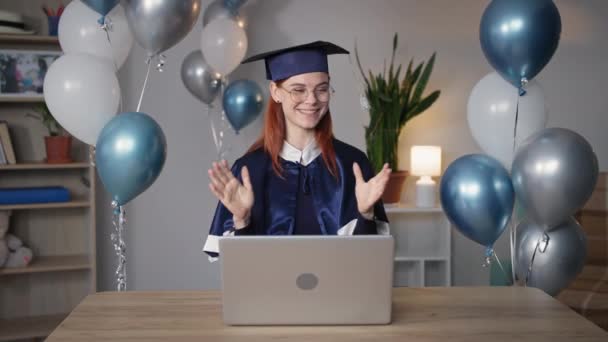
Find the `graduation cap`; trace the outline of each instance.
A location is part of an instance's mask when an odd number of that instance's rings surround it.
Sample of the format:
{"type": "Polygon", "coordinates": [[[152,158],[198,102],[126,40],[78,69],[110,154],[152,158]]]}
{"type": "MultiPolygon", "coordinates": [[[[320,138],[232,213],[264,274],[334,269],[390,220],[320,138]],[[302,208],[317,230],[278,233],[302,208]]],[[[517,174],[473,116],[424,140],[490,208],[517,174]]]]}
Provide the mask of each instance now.
{"type": "Polygon", "coordinates": [[[318,41],[310,43],[263,53],[252,56],[242,61],[242,64],[260,60],[265,60],[266,72],[266,79],[274,81],[285,79],[295,75],[313,72],[328,72],[328,68],[327,55],[336,54],[349,54],[348,51],[332,43],[323,41],[318,41]]]}

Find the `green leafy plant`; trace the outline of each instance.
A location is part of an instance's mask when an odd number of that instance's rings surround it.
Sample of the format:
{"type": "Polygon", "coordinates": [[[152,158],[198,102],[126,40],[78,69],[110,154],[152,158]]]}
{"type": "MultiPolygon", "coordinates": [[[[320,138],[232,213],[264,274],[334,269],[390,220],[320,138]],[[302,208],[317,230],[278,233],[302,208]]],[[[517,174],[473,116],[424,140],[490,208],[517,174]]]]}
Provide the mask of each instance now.
{"type": "Polygon", "coordinates": [[[64,131],[62,127],[56,120],[50,112],[45,102],[43,102],[36,106],[34,110],[35,110],[36,114],[29,113],[26,115],[32,117],[41,121],[43,125],[48,129],[49,136],[58,136],[63,135],[64,131]]]}
{"type": "Polygon", "coordinates": [[[414,61],[412,57],[405,72],[405,76],[401,80],[402,64],[395,69],[394,60],[398,44],[398,36],[396,32],[393,39],[393,46],[389,69],[387,74],[385,65],[383,72],[374,75],[371,70],[365,73],[361,65],[356,44],[355,45],[355,52],[357,64],[365,83],[365,95],[369,104],[370,123],[365,128],[365,134],[368,157],[375,171],[381,170],[384,163],[388,163],[393,170],[397,170],[399,157],[398,152],[398,141],[402,130],[408,121],[419,115],[429,108],[439,97],[441,91],[437,90],[427,96],[422,97],[433,69],[436,52],[431,56],[427,63],[423,62],[413,68],[414,61]]]}

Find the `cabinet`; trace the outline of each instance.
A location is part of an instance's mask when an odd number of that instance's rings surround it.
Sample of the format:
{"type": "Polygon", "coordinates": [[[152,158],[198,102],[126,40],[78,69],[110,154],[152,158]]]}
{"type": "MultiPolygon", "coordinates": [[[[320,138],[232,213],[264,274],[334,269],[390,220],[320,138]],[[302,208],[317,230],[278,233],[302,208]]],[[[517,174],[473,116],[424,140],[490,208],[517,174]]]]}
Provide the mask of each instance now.
{"type": "MultiPolygon", "coordinates": [[[[16,164],[0,165],[0,187],[63,186],[70,191],[70,202],[32,204],[0,205],[0,210],[11,212],[9,231],[19,237],[33,250],[34,258],[28,266],[23,268],[0,268],[0,341],[46,337],[87,294],[96,292],[95,191],[95,170],[90,161],[90,147],[74,139],[71,153],[75,162],[64,164],[47,164],[43,162],[45,156],[44,137],[46,131],[39,121],[26,116],[32,110],[35,103],[44,100],[34,97],[1,97],[0,102],[0,120],[5,120],[8,124],[17,161],[16,164]]],[[[0,49],[45,50],[60,50],[56,37],[9,36],[0,34],[0,49]]]]}
{"type": "Polygon", "coordinates": [[[451,227],[449,221],[440,207],[430,208],[418,208],[412,205],[404,204],[386,204],[385,208],[390,224],[391,232],[395,239],[394,286],[424,287],[431,286],[451,286],[451,227]]]}

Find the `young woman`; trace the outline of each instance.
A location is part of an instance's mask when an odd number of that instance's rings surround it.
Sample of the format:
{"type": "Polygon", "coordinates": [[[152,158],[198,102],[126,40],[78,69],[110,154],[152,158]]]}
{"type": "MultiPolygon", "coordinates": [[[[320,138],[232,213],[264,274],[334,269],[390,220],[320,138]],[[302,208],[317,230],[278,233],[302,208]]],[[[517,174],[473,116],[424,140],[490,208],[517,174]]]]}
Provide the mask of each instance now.
{"type": "Polygon", "coordinates": [[[295,235],[304,234],[325,235],[388,234],[388,221],[380,199],[391,172],[387,164],[375,177],[367,156],[356,148],[334,138],[329,107],[332,91],[328,70],[327,55],[349,53],[342,48],[327,42],[316,42],[249,57],[243,63],[265,59],[267,77],[270,81],[270,96],[262,134],[245,155],[238,159],[231,168],[225,160],[214,164],[208,171],[211,191],[219,200],[206,243],[203,250],[212,257],[218,256],[218,238],[229,235],[295,235]]]}

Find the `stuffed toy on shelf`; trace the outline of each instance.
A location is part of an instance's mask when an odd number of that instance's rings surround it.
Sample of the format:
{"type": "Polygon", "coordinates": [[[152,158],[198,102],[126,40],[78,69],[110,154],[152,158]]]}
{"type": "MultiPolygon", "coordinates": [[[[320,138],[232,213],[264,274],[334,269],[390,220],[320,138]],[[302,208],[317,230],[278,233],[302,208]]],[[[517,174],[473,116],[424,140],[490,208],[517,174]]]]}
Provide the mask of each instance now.
{"type": "Polygon", "coordinates": [[[33,257],[33,254],[31,249],[23,245],[23,242],[17,237],[11,234],[7,234],[9,227],[9,220],[11,213],[10,211],[0,211],[0,267],[14,268],[21,267],[26,267],[31,261],[33,257]]]}

